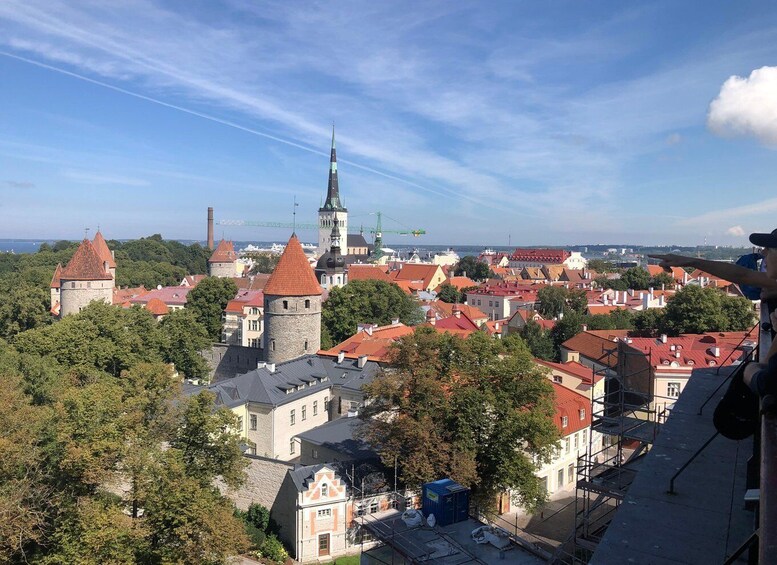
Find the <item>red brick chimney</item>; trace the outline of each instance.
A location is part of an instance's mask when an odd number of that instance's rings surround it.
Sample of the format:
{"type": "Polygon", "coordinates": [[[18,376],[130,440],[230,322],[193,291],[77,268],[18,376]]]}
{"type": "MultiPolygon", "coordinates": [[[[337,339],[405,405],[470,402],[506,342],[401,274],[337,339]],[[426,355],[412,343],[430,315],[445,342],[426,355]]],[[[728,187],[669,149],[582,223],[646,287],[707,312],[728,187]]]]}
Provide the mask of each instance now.
{"type": "Polygon", "coordinates": [[[214,236],[213,211],[213,207],[208,207],[207,212],[207,244],[209,249],[212,250],[214,249],[214,236]]]}

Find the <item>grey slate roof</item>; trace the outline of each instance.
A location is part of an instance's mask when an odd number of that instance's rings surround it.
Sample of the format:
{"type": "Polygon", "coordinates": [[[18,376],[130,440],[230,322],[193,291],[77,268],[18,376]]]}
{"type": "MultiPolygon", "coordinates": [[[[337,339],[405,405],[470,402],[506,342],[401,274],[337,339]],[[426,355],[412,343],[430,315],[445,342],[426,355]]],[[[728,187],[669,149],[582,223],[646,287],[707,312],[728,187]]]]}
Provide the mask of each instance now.
{"type": "Polygon", "coordinates": [[[306,484],[308,480],[313,478],[316,472],[327,466],[326,464],[317,464],[319,465],[303,466],[297,467],[288,471],[288,473],[295,485],[298,491],[301,492],[307,488],[306,484]]]}
{"type": "Polygon", "coordinates": [[[367,242],[362,233],[358,234],[347,234],[347,247],[367,247],[368,249],[373,246],[367,242]]]}
{"type": "Polygon", "coordinates": [[[324,388],[339,387],[358,392],[363,385],[371,381],[380,370],[378,363],[367,361],[362,369],[358,367],[358,360],[344,359],[342,363],[338,363],[336,358],[322,357],[315,355],[309,355],[297,359],[277,364],[273,373],[266,366],[211,385],[206,388],[216,395],[216,405],[223,405],[229,408],[243,405],[249,402],[277,407],[314,393],[324,388]]]}
{"type": "Polygon", "coordinates": [[[342,417],[297,435],[300,439],[319,446],[325,447],[342,454],[351,460],[377,459],[378,455],[362,440],[354,438],[354,433],[361,420],[355,417],[342,417]]]}

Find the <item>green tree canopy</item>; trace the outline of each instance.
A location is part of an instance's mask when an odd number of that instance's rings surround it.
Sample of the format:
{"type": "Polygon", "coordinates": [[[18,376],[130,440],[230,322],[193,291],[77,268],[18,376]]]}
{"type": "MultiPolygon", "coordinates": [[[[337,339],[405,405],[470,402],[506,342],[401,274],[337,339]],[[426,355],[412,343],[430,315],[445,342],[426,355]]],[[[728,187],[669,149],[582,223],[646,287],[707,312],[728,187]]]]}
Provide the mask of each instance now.
{"type": "Polygon", "coordinates": [[[457,276],[465,275],[475,281],[483,281],[493,276],[493,273],[487,264],[479,260],[474,256],[466,256],[461,258],[454,268],[454,274],[457,276]]]}
{"type": "Polygon", "coordinates": [[[423,321],[423,313],[417,301],[412,297],[406,294],[396,284],[375,280],[358,280],[350,282],[343,287],[332,289],[323,305],[322,314],[322,325],[325,326],[334,345],[339,343],[356,333],[358,324],[363,323],[372,323],[385,326],[396,319],[407,325],[414,325],[423,321]]]}
{"type": "Polygon", "coordinates": [[[587,310],[587,296],[584,290],[567,289],[561,286],[545,286],[538,291],[537,296],[538,302],[537,311],[545,318],[552,319],[557,318],[561,314],[565,315],[570,313],[585,314],[587,310]]]}
{"type": "Polygon", "coordinates": [[[730,297],[717,289],[709,287],[702,288],[694,285],[688,285],[678,292],[668,300],[662,320],[661,331],[671,335],[677,335],[683,333],[700,333],[718,331],[740,331],[748,329],[755,323],[755,318],[752,303],[746,299],[739,297],[730,297]]]}
{"type": "Polygon", "coordinates": [[[552,385],[533,362],[525,347],[508,346],[477,331],[466,340],[419,327],[415,332],[399,341],[395,349],[392,368],[364,388],[369,400],[363,413],[364,422],[361,433],[378,451],[386,464],[398,463],[401,476],[406,484],[417,485],[444,475],[472,488],[473,494],[480,503],[488,507],[493,505],[496,495],[509,489],[516,493],[517,502],[532,510],[544,502],[546,494],[535,473],[538,468],[533,456],[539,461],[548,461],[559,435],[552,419],[554,412],[552,385]],[[419,445],[433,445],[432,449],[418,450],[419,445]]]}
{"type": "Polygon", "coordinates": [[[462,303],[466,301],[466,294],[462,298],[462,294],[457,287],[445,281],[440,287],[440,289],[437,293],[437,298],[442,301],[448,303],[462,303]]]}
{"type": "Polygon", "coordinates": [[[622,274],[621,279],[626,285],[627,289],[641,290],[648,289],[651,283],[651,277],[648,271],[641,267],[634,267],[628,269],[622,274]]]}
{"type": "Polygon", "coordinates": [[[221,335],[222,323],[222,314],[227,305],[237,294],[237,287],[234,281],[229,278],[207,277],[198,283],[196,287],[188,294],[186,308],[190,309],[199,323],[204,326],[210,338],[214,341],[218,341],[221,335]]]}
{"type": "Polygon", "coordinates": [[[534,357],[547,360],[553,360],[555,356],[553,341],[548,331],[544,330],[538,323],[533,320],[529,320],[526,324],[520,331],[520,335],[523,339],[534,357]]]}

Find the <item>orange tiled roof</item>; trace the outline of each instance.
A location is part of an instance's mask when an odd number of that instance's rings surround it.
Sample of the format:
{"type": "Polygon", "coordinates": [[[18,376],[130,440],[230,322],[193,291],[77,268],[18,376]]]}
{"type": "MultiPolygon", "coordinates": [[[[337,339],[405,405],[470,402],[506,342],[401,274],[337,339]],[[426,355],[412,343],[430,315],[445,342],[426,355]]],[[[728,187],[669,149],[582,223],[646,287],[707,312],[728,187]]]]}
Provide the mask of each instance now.
{"type": "Polygon", "coordinates": [[[424,289],[430,285],[432,279],[438,271],[439,267],[438,265],[419,264],[407,263],[398,271],[391,273],[396,281],[423,281],[424,289]]]}
{"type": "Polygon", "coordinates": [[[579,333],[561,344],[563,347],[569,350],[579,352],[581,356],[594,360],[600,363],[614,368],[617,364],[617,339],[628,336],[628,330],[589,330],[579,333]],[[611,350],[615,350],[610,354],[606,353],[611,350]]]}
{"type": "Polygon", "coordinates": [[[360,331],[344,341],[328,350],[319,351],[319,355],[331,357],[337,357],[340,352],[344,352],[347,359],[355,359],[363,355],[367,355],[369,361],[384,362],[388,361],[391,345],[403,336],[413,333],[414,329],[401,323],[360,331]]]}
{"type": "Polygon", "coordinates": [[[82,281],[99,280],[111,280],[112,276],[103,269],[103,262],[97,251],[88,239],[84,239],[67,265],[60,273],[60,280],[82,281]]]}
{"type": "Polygon", "coordinates": [[[109,268],[116,268],[116,264],[112,254],[101,232],[98,230],[92,242],[95,249],[103,262],[107,262],[109,268]]]}
{"type": "Polygon", "coordinates": [[[565,363],[552,362],[536,358],[534,358],[535,363],[563,372],[581,379],[584,383],[589,385],[593,384],[594,380],[598,381],[602,379],[604,375],[594,375],[594,371],[589,367],[585,366],[578,362],[572,361],[565,363]]]}
{"type": "Polygon", "coordinates": [[[58,264],[53,275],[52,280],[50,286],[52,288],[60,288],[60,278],[62,269],[62,265],[58,264]]]}
{"type": "MultiPolygon", "coordinates": [[[[458,307],[461,313],[465,315],[473,321],[484,320],[488,320],[488,315],[484,313],[476,307],[463,304],[459,304],[458,307]]],[[[445,317],[452,316],[454,306],[455,305],[438,300],[437,300],[429,304],[433,311],[441,317],[445,317]]]]}
{"type": "Polygon", "coordinates": [[[222,239],[209,259],[209,263],[214,263],[237,262],[237,253],[235,252],[233,242],[222,239]]]}
{"type": "Polygon", "coordinates": [[[458,289],[459,291],[465,288],[469,288],[477,286],[477,283],[468,277],[464,276],[453,276],[443,282],[437,289],[438,291],[442,284],[448,283],[458,289]]]}
{"type": "Polygon", "coordinates": [[[583,395],[573,391],[557,383],[551,383],[554,389],[555,395],[555,399],[556,413],[554,417],[554,421],[562,436],[566,436],[587,428],[591,425],[591,403],[589,399],[583,395]],[[565,416],[567,420],[567,425],[563,426],[563,419],[565,416]],[[582,409],[583,412],[583,418],[580,417],[582,409]]]}
{"type": "Polygon", "coordinates": [[[383,268],[377,265],[359,264],[351,264],[348,268],[348,281],[361,280],[381,280],[387,282],[392,282],[392,279],[388,276],[383,268]]]}
{"type": "Polygon", "coordinates": [[[165,315],[169,313],[169,308],[163,301],[158,298],[153,298],[145,304],[145,308],[149,311],[155,316],[165,315]]]}
{"type": "Polygon", "coordinates": [[[302,248],[297,237],[293,233],[264,289],[265,295],[286,296],[305,296],[320,295],[324,292],[316,280],[314,273],[302,248]]]}
{"type": "Polygon", "coordinates": [[[260,291],[264,289],[271,275],[264,273],[241,277],[231,277],[239,290],[258,290],[260,291]]]}
{"type": "Polygon", "coordinates": [[[112,304],[116,305],[120,305],[128,307],[131,306],[129,302],[131,299],[147,293],[147,289],[142,285],[135,288],[113,288],[112,304]]]}

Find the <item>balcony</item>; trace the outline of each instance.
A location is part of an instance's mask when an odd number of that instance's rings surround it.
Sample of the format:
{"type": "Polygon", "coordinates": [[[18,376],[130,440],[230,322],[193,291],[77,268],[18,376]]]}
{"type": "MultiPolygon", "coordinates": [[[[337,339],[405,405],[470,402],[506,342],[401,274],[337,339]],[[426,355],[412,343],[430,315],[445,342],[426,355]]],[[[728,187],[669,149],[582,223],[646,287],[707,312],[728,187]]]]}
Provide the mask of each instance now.
{"type": "MultiPolygon", "coordinates": [[[[729,376],[738,369],[734,366],[718,370],[707,368],[695,370],[641,465],[589,562],[598,565],[633,563],[667,564],[688,563],[741,563],[758,564],[777,563],[777,411],[769,396],[762,401],[761,432],[746,440],[733,441],[716,434],[712,419],[715,406],[726,390],[729,376]]],[[[771,344],[770,332],[762,331],[758,350],[763,357],[771,344]]],[[[769,321],[765,308],[761,320],[769,321]]]]}

